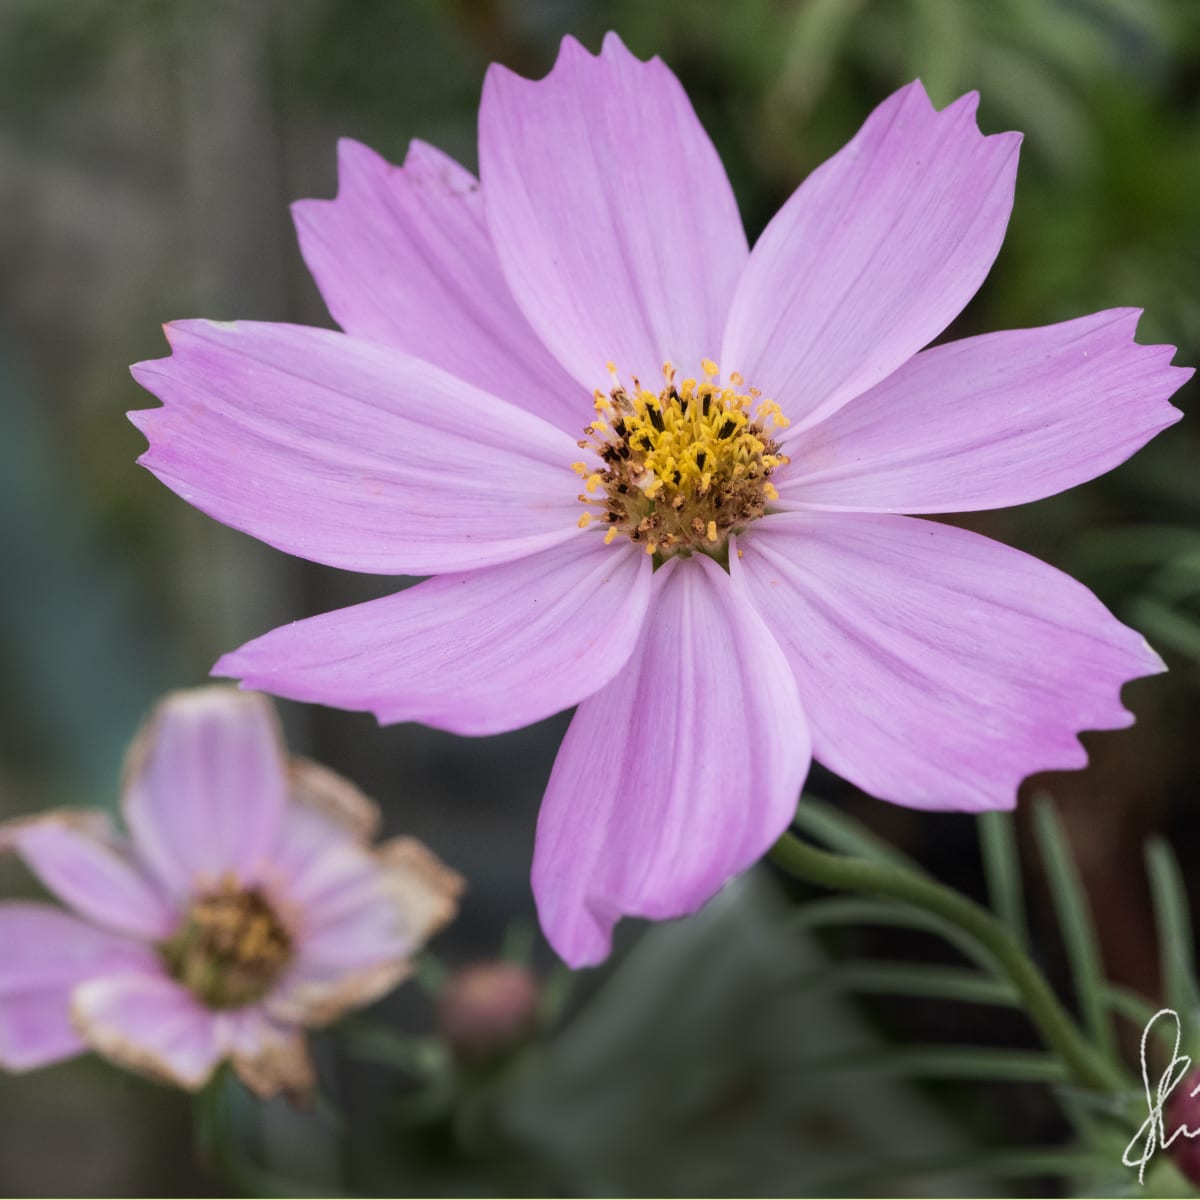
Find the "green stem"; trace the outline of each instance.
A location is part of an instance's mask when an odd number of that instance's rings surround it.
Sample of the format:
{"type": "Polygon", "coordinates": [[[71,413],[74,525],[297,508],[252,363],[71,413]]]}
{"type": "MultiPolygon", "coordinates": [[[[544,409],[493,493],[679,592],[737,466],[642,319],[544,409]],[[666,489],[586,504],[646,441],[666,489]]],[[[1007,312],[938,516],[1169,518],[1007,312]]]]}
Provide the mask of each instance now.
{"type": "Polygon", "coordinates": [[[828,888],[894,898],[934,914],[963,930],[983,947],[1015,987],[1047,1046],[1060,1057],[1080,1087],[1106,1092],[1127,1091],[1129,1085],[1120,1066],[1094,1049],[1062,1006],[1041,973],[1002,924],[978,904],[934,880],[917,875],[889,863],[854,858],[817,849],[787,832],[776,842],[768,855],[773,863],[796,878],[828,888]]]}

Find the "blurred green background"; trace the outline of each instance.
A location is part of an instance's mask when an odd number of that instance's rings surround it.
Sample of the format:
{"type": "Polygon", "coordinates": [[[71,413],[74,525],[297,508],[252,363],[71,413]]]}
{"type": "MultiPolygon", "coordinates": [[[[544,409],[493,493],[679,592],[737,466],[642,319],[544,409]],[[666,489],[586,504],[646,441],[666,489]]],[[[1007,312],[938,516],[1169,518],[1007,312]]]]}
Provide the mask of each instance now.
{"type": "MultiPolygon", "coordinates": [[[[475,169],[475,107],[489,61],[541,76],[569,31],[594,50],[611,27],[641,56],[660,54],[679,74],[728,169],[752,239],[805,174],[843,143],[879,100],[918,74],[939,106],[977,87],[982,129],[1026,133],[1010,235],[988,282],[947,336],[1047,323],[1109,306],[1144,306],[1139,340],[1177,344],[1179,364],[1200,363],[1200,5],[1185,0],[456,0],[0,0],[0,708],[0,817],[62,803],[113,804],[123,747],[160,691],[201,682],[218,654],[277,624],[392,590],[391,580],[355,577],[294,561],[200,516],[133,464],[144,444],[122,413],[152,403],[128,378],[127,363],[167,352],[159,325],[188,315],[329,324],[291,235],[289,200],[335,193],[335,138],[352,135],[399,162],[412,136],[436,143],[475,169]]],[[[962,1040],[1028,1047],[1029,1029],[1014,1013],[915,999],[873,1004],[804,983],[830,954],[876,953],[885,939],[864,929],[818,944],[789,920],[798,899],[765,867],[696,920],[649,932],[625,929],[613,965],[578,982],[547,1042],[524,1060],[478,1135],[394,1109],[395,1077],[324,1037],[320,1064],[347,1126],[273,1107],[240,1118],[254,1155],[320,1190],[399,1193],[760,1194],[846,1192],[974,1194],[1059,1187],[1053,1172],[997,1183],[984,1154],[1015,1142],[1056,1147],[1068,1134],[1039,1082],[949,1084],[809,1069],[813,1048],[962,1040]],[[965,1166],[916,1177],[893,1164],[945,1152],[965,1166]]],[[[1153,997],[1160,983],[1139,846],[1151,831],[1165,833],[1185,863],[1200,859],[1200,476],[1195,425],[1185,421],[1116,472],[1073,493],[1016,510],[970,516],[969,525],[1076,573],[1165,654],[1172,673],[1127,688],[1135,729],[1086,737],[1093,766],[1032,781],[1056,800],[1092,902],[1110,976],[1153,997]]],[[[566,717],[500,738],[472,742],[410,726],[379,730],[370,717],[282,705],[292,745],[347,773],[385,804],[389,831],[417,833],[470,880],[463,916],[434,946],[447,965],[496,954],[507,931],[534,923],[527,879],[536,809],[566,717]]],[[[226,1187],[192,1155],[188,1100],[85,1060],[23,1079],[0,1077],[0,1189],[5,1194],[197,1194],[226,1187]]],[[[893,809],[816,770],[809,788],[911,853],[943,879],[976,894],[982,883],[972,821],[893,809]]],[[[1068,980],[1034,864],[1030,900],[1036,953],[1057,984],[1068,980]]],[[[371,1018],[417,1035],[429,1027],[429,999],[413,984],[371,1018]]],[[[887,950],[929,958],[945,952],[931,940],[890,936],[887,950]]],[[[4,894],[33,893],[18,867],[1,864],[4,894]]],[[[537,970],[552,974],[551,956],[537,945],[537,970]]]]}

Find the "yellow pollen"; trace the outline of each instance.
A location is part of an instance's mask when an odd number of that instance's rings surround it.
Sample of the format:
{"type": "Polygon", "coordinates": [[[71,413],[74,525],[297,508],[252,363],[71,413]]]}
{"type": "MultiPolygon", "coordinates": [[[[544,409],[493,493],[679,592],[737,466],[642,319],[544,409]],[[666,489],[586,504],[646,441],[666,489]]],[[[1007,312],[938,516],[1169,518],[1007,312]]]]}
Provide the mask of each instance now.
{"type": "Polygon", "coordinates": [[[643,545],[647,553],[663,557],[699,550],[716,555],[729,534],[762,515],[779,494],[768,478],[789,461],[774,438],[788,423],[778,406],[755,388],[746,389],[741,374],[730,373],[728,387],[718,384],[719,366],[709,358],[701,361],[704,383],[690,377],[677,382],[674,364],[663,363],[663,388],[654,393],[632,378],[629,388],[621,383],[614,366],[609,364],[614,387],[607,397],[597,392],[595,407],[607,417],[584,428],[588,438],[578,444],[593,451],[604,466],[598,471],[578,462],[572,467],[586,482],[580,500],[599,509],[598,518],[607,524],[606,545],[620,533],[643,545]]]}
{"type": "Polygon", "coordinates": [[[159,947],[166,971],[209,1007],[214,1009],[237,1008],[260,999],[271,987],[294,956],[291,936],[273,907],[257,889],[243,890],[233,878],[223,879],[217,889],[194,900],[177,932],[159,947]]]}
{"type": "Polygon", "coordinates": [[[593,519],[593,514],[586,512],[578,519],[577,526],[582,529],[587,527],[593,519]]]}

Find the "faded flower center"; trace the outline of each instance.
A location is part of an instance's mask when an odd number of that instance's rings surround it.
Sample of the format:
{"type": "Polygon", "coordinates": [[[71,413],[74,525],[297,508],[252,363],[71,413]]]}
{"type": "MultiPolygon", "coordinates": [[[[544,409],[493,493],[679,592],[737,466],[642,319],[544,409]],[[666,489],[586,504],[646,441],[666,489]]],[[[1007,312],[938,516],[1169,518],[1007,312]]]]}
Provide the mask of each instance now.
{"type": "Polygon", "coordinates": [[[745,389],[741,375],[730,374],[727,387],[718,384],[719,368],[711,360],[703,360],[704,382],[686,378],[677,384],[672,364],[663,365],[664,386],[658,394],[645,390],[635,378],[631,391],[622,386],[611,363],[612,391],[595,393],[596,420],[584,430],[589,437],[578,445],[595,450],[604,466],[600,471],[583,462],[572,464],[586,484],[579,500],[600,510],[580,517],[581,528],[596,518],[607,525],[606,543],[623,534],[661,558],[697,550],[715,554],[722,549],[730,532],[763,515],[768,502],[779,497],[769,478],[776,468],[788,462],[771,433],[789,424],[775,403],[753,388],[745,389]]]}
{"type": "Polygon", "coordinates": [[[277,913],[257,889],[242,890],[231,880],[225,880],[218,889],[194,901],[177,933],[160,948],[170,975],[192,991],[206,1006],[217,1009],[234,1008],[256,1001],[268,991],[293,956],[292,939],[277,913]]]}

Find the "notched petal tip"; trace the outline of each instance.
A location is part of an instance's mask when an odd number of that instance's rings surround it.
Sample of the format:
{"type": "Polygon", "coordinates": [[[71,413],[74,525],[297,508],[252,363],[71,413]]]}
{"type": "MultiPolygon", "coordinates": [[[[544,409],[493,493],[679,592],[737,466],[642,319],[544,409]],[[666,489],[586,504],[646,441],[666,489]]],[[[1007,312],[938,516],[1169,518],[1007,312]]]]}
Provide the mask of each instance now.
{"type": "MultiPolygon", "coordinates": [[[[642,60],[632,53],[615,31],[610,31],[604,35],[600,52],[594,54],[572,34],[567,34],[561,39],[557,55],[551,68],[542,77],[532,78],[521,75],[499,62],[492,62],[485,73],[484,86],[485,95],[490,86],[509,84],[514,82],[524,85],[533,85],[543,82],[564,71],[574,69],[583,64],[594,66],[605,62],[613,64],[630,62],[640,65],[646,65],[646,60],[642,60]]],[[[660,61],[657,57],[649,61],[660,61]]]]}
{"type": "Polygon", "coordinates": [[[561,39],[559,50],[552,72],[574,60],[588,59],[593,61],[599,58],[599,55],[593,55],[574,35],[568,34],[561,39]]]}
{"type": "Polygon", "coordinates": [[[598,57],[616,62],[634,63],[638,65],[645,65],[649,63],[662,63],[661,58],[656,55],[647,60],[639,58],[627,45],[615,30],[609,30],[604,36],[600,53],[598,57]]]}

